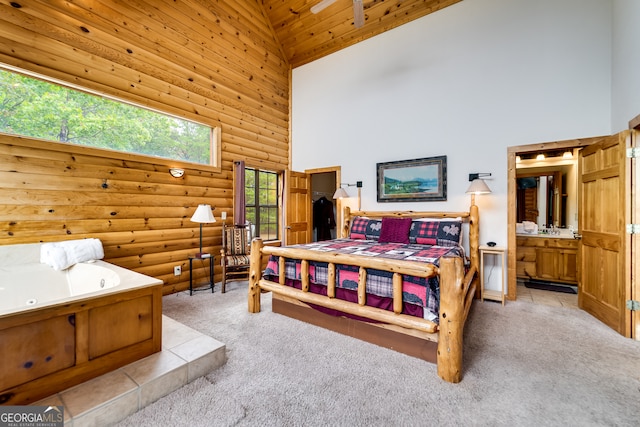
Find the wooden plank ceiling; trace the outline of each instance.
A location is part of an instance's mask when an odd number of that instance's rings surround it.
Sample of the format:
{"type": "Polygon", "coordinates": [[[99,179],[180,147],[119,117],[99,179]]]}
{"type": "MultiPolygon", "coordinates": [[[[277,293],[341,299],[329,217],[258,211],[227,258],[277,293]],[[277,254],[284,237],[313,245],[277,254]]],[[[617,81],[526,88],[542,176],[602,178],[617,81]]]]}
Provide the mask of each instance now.
{"type": "Polygon", "coordinates": [[[317,14],[311,13],[310,9],[322,0],[261,0],[266,14],[282,47],[284,53],[292,68],[300,66],[327,55],[456,3],[463,0],[363,0],[365,23],[360,29],[354,25],[353,0],[338,0],[317,14]]]}

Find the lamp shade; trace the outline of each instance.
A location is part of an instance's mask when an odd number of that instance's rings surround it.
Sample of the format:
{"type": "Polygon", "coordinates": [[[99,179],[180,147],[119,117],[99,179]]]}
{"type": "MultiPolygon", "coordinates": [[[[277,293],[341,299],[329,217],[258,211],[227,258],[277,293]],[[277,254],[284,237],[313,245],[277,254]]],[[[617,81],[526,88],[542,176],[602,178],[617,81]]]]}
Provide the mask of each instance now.
{"type": "Polygon", "coordinates": [[[191,218],[191,222],[204,223],[212,223],[216,222],[215,218],[212,212],[211,206],[206,204],[200,204],[196,210],[191,218]]]}
{"type": "Polygon", "coordinates": [[[487,185],[483,179],[476,179],[471,182],[471,183],[469,187],[466,192],[468,194],[487,194],[491,193],[491,190],[487,185]]]}
{"type": "Polygon", "coordinates": [[[341,187],[339,187],[335,192],[333,196],[333,199],[345,198],[349,197],[345,189],[341,187]]]}

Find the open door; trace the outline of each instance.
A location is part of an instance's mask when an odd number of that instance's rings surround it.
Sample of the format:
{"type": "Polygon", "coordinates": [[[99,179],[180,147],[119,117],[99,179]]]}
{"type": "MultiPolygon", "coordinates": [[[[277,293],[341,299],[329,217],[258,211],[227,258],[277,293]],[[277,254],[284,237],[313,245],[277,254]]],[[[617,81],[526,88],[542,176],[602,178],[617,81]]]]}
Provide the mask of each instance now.
{"type": "Polygon", "coordinates": [[[285,223],[284,244],[288,245],[311,242],[311,180],[309,175],[305,173],[292,171],[287,170],[285,174],[285,210],[286,208],[285,223]]]}
{"type": "Polygon", "coordinates": [[[580,307],[626,337],[631,337],[631,311],[626,308],[626,301],[631,299],[631,235],[626,232],[626,226],[630,221],[631,182],[629,160],[626,156],[626,149],[631,143],[630,132],[626,131],[603,139],[582,149],[579,156],[579,178],[578,183],[579,205],[579,225],[582,238],[579,251],[580,273],[578,293],[578,303],[580,307]]]}
{"type": "MultiPolygon", "coordinates": [[[[640,166],[638,160],[640,156],[640,148],[639,144],[640,132],[640,115],[635,120],[635,129],[631,131],[631,144],[634,149],[634,155],[629,159],[632,185],[631,198],[631,223],[634,224],[635,232],[630,235],[631,241],[631,275],[632,279],[631,288],[631,300],[640,305],[640,287],[638,273],[640,266],[640,230],[638,230],[640,222],[640,166]]],[[[631,337],[636,340],[640,340],[640,307],[636,306],[631,313],[632,324],[631,325],[631,337]]]]}

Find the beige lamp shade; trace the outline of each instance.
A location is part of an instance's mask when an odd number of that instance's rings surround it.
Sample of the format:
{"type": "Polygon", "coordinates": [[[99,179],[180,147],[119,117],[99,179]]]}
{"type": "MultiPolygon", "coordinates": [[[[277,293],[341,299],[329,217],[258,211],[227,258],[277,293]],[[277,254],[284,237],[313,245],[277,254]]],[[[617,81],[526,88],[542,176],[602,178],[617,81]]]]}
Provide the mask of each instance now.
{"type": "Polygon", "coordinates": [[[211,206],[206,204],[200,204],[196,210],[191,218],[192,222],[200,223],[200,235],[199,244],[200,252],[196,254],[196,258],[203,258],[206,254],[203,253],[203,234],[202,230],[203,226],[203,223],[212,223],[216,222],[215,218],[213,215],[211,206]]]}
{"type": "Polygon", "coordinates": [[[491,190],[487,185],[483,179],[476,179],[471,182],[471,183],[469,187],[466,192],[468,194],[487,194],[491,193],[491,190]]]}
{"type": "Polygon", "coordinates": [[[333,199],[345,198],[349,197],[349,196],[344,188],[340,187],[335,192],[333,196],[333,199]]]}
{"type": "Polygon", "coordinates": [[[196,210],[191,218],[191,222],[204,223],[212,223],[216,222],[215,218],[213,215],[211,206],[206,204],[200,204],[196,210]]]}

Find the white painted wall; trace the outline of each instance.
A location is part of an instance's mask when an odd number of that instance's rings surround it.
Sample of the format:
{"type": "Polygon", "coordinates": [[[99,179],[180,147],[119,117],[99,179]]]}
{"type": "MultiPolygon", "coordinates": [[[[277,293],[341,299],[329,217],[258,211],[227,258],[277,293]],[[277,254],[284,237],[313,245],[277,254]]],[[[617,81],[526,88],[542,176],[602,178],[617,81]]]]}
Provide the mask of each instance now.
{"type": "Polygon", "coordinates": [[[629,121],[640,114],[640,0],[614,0],[613,15],[613,51],[612,58],[613,64],[612,107],[612,133],[616,133],[628,128],[629,121]]]}
{"type": "MultiPolygon", "coordinates": [[[[494,174],[488,184],[494,193],[476,198],[481,212],[481,243],[492,240],[506,247],[507,231],[507,147],[556,140],[611,134],[612,68],[612,1],[628,2],[616,0],[465,0],[455,5],[294,70],[292,96],[292,168],[296,170],[341,165],[343,182],[363,181],[362,209],[395,210],[467,210],[470,198],[465,193],[469,172],[489,172],[494,174]],[[448,201],[421,203],[376,203],[376,163],[435,156],[446,155],[448,164],[448,201]]],[[[355,195],[354,186],[346,190],[355,195]]]]}

